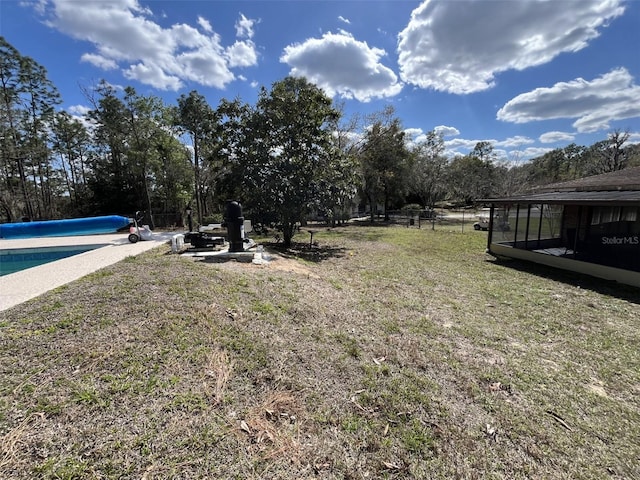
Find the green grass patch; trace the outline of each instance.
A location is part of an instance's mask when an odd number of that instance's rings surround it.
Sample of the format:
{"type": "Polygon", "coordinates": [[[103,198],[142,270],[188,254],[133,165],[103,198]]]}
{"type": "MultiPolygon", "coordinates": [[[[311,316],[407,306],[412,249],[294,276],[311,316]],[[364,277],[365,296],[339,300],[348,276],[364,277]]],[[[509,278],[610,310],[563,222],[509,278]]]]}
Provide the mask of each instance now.
{"type": "Polygon", "coordinates": [[[388,226],[353,226],[318,230],[309,246],[307,234],[297,235],[295,248],[283,254],[266,247],[275,260],[265,265],[196,262],[170,253],[167,246],[133,257],[3,313],[0,323],[0,410],[1,478],[220,478],[420,478],[565,479],[640,478],[640,356],[640,293],[635,289],[516,261],[500,262],[485,255],[486,233],[452,224],[419,229],[388,226]]]}

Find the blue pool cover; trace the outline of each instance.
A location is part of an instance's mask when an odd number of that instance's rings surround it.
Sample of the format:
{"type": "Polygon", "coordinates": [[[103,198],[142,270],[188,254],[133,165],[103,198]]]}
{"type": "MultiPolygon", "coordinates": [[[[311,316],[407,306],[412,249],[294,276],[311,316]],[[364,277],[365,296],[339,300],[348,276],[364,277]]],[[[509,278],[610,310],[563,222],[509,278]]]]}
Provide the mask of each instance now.
{"type": "Polygon", "coordinates": [[[105,216],[70,219],[0,224],[0,238],[7,239],[13,239],[39,237],[86,235],[106,233],[114,233],[120,229],[126,227],[130,224],[129,218],[115,215],[105,216]]]}

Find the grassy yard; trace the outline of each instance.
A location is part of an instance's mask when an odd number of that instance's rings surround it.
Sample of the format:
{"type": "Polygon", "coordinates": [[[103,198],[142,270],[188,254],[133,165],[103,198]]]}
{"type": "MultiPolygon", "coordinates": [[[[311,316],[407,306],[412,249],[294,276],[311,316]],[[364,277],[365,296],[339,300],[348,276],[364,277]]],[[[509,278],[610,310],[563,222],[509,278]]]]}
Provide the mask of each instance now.
{"type": "MultiPolygon", "coordinates": [[[[316,232],[317,248],[299,247],[298,255],[274,253],[269,265],[201,262],[171,254],[169,246],[132,258],[0,314],[0,478],[7,479],[305,479],[427,478],[432,479],[640,479],[640,290],[517,262],[498,262],[484,254],[486,232],[448,228],[350,227],[316,232]]],[[[308,233],[293,239],[308,242],[308,233]]]]}

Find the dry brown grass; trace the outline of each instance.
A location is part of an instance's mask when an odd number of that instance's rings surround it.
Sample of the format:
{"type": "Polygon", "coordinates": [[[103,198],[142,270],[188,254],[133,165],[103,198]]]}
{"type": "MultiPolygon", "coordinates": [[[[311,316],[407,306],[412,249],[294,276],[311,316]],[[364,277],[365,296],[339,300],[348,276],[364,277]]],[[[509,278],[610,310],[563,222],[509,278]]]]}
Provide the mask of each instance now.
{"type": "Polygon", "coordinates": [[[226,352],[220,350],[216,350],[209,354],[207,360],[205,372],[205,378],[204,382],[207,387],[205,391],[213,397],[215,404],[220,404],[223,399],[229,379],[233,371],[233,363],[229,358],[226,352]],[[210,388],[207,381],[208,377],[213,379],[213,384],[210,388]]]}
{"type": "Polygon", "coordinates": [[[33,413],[23,420],[19,425],[8,432],[0,439],[0,452],[2,452],[2,457],[0,460],[0,471],[14,467],[18,462],[18,452],[25,446],[22,444],[26,443],[24,439],[27,432],[31,428],[33,428],[33,424],[44,417],[44,413],[33,413]]]}
{"type": "Polygon", "coordinates": [[[640,297],[635,289],[514,262],[504,265],[483,254],[485,234],[448,227],[426,229],[350,227],[315,233],[319,248],[305,248],[303,237],[297,252],[274,256],[269,265],[203,263],[169,254],[169,246],[125,261],[1,314],[0,325],[0,479],[136,478],[359,479],[371,478],[631,479],[640,477],[640,332],[640,297]]]}

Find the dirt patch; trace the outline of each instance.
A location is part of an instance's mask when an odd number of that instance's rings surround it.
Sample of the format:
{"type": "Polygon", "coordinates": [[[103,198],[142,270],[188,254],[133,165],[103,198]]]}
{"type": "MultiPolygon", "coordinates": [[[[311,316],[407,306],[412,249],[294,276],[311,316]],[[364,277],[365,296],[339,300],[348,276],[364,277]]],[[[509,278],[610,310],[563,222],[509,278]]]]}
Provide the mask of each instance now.
{"type": "Polygon", "coordinates": [[[321,278],[316,274],[307,266],[303,264],[297,259],[287,258],[278,254],[267,254],[267,263],[263,265],[268,269],[270,269],[293,273],[306,276],[310,278],[321,278]]]}
{"type": "Polygon", "coordinates": [[[607,398],[609,397],[604,387],[601,383],[602,382],[593,382],[589,384],[588,383],[587,387],[590,391],[600,396],[607,398]]]}
{"type": "Polygon", "coordinates": [[[214,262],[217,267],[224,269],[235,271],[240,271],[250,275],[252,272],[267,271],[275,271],[288,272],[303,276],[310,278],[320,278],[308,265],[306,265],[300,260],[294,257],[285,255],[275,250],[265,250],[263,254],[263,261],[259,262],[254,262],[249,259],[245,261],[228,260],[224,261],[219,260],[214,262]]]}

